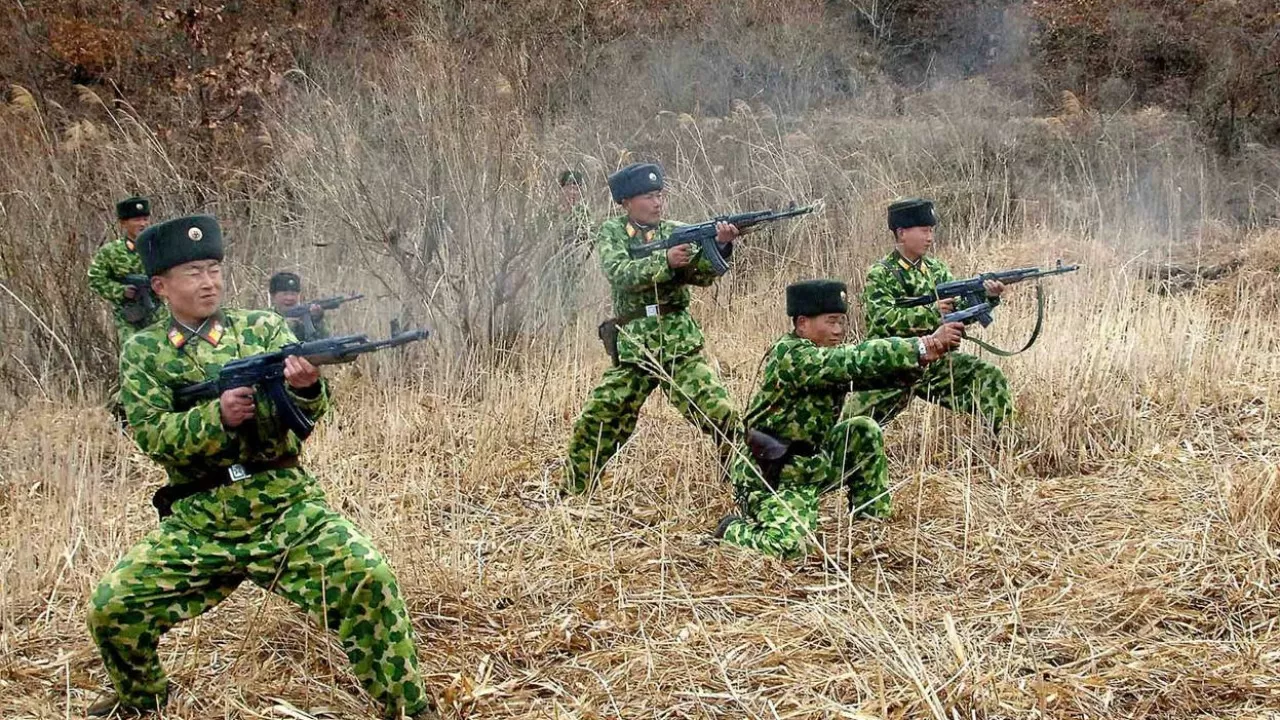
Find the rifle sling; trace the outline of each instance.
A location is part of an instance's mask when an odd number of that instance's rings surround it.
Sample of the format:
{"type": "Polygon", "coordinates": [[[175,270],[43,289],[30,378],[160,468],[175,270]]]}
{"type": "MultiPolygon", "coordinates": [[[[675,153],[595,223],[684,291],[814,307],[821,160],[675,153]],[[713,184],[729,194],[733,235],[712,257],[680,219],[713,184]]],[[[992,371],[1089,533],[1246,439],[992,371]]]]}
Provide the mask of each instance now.
{"type": "Polygon", "coordinates": [[[288,455],[269,461],[237,464],[230,467],[217,467],[183,471],[190,478],[188,482],[177,485],[168,484],[158,489],[153,495],[152,502],[162,520],[172,513],[172,505],[181,500],[266,471],[299,467],[299,461],[297,455],[288,455]],[[233,471],[238,472],[238,477],[233,477],[233,471]]]}
{"type": "Polygon", "coordinates": [[[1006,351],[976,338],[965,335],[965,339],[993,354],[1002,357],[1010,357],[1026,351],[1032,347],[1038,338],[1042,328],[1044,315],[1044,297],[1042,285],[1037,282],[1036,287],[1037,315],[1035,325],[1029,338],[1021,349],[1014,351],[1006,351]]]}

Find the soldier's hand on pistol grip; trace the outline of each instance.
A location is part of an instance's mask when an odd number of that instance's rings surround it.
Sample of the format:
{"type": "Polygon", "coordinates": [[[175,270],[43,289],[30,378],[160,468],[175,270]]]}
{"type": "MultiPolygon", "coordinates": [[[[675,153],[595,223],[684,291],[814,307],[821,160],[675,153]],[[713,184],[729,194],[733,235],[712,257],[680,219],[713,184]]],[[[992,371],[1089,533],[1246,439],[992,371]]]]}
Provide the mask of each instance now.
{"type": "Polygon", "coordinates": [[[692,261],[695,250],[695,246],[691,244],[684,244],[669,249],[666,254],[669,267],[673,269],[679,269],[688,266],[692,261]]]}
{"type": "Polygon", "coordinates": [[[227,428],[236,428],[255,416],[254,387],[240,387],[230,389],[222,393],[219,399],[221,418],[223,426],[227,428]]]}
{"type": "Polygon", "coordinates": [[[927,364],[938,359],[951,350],[958,346],[963,335],[964,326],[961,322],[943,324],[930,335],[920,338],[926,350],[921,357],[921,364],[927,364]]]}

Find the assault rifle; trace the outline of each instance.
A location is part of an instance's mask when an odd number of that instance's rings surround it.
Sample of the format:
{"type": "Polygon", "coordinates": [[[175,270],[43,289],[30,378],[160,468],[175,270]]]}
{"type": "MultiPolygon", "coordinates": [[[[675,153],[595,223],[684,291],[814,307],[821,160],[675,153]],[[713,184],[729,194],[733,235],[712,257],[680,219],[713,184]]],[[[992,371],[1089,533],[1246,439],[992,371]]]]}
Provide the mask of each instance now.
{"type": "Polygon", "coordinates": [[[983,273],[971,278],[938,284],[933,292],[918,296],[898,299],[894,302],[896,307],[914,307],[927,305],[946,298],[960,298],[963,304],[971,306],[977,305],[985,302],[986,294],[984,283],[989,280],[995,280],[1008,285],[1039,278],[1073,272],[1079,269],[1079,265],[1064,265],[1059,259],[1054,268],[1046,270],[1033,267],[983,273]]]}
{"type": "MultiPolygon", "coordinates": [[[[989,280],[995,280],[1008,285],[1034,279],[1073,272],[1079,269],[1079,265],[1065,265],[1059,259],[1053,268],[1045,270],[1034,267],[984,273],[971,278],[938,284],[932,293],[895,300],[895,307],[916,307],[930,304],[945,298],[959,298],[964,309],[945,314],[942,318],[943,323],[958,322],[968,325],[977,322],[984,328],[993,322],[992,310],[994,305],[987,298],[984,283],[989,280]]],[[[1033,345],[1042,328],[1044,304],[1042,289],[1037,283],[1037,319],[1030,338],[1020,350],[1008,351],[995,347],[976,338],[967,338],[972,342],[997,355],[1010,356],[1023,352],[1033,345]]]]}
{"type": "Polygon", "coordinates": [[[632,259],[647,256],[659,251],[664,251],[686,244],[698,245],[702,255],[708,259],[716,276],[724,275],[729,270],[728,259],[722,252],[716,240],[716,225],[720,222],[732,224],[744,235],[765,224],[820,211],[824,203],[820,200],[808,205],[797,207],[793,203],[789,208],[779,211],[767,210],[720,216],[702,223],[677,227],[668,238],[627,248],[632,259]]]}
{"type": "Polygon", "coordinates": [[[363,294],[358,293],[347,296],[335,296],[307,302],[302,302],[282,313],[287,318],[301,321],[303,328],[303,334],[310,338],[315,332],[314,318],[311,308],[316,305],[323,311],[338,309],[342,304],[364,298],[363,294]]]}
{"type": "Polygon", "coordinates": [[[133,298],[126,298],[120,306],[121,315],[125,321],[135,328],[140,329],[151,323],[156,309],[156,305],[150,282],[150,278],[143,274],[128,274],[121,279],[122,285],[135,288],[135,294],[133,298]]]}
{"type": "Polygon", "coordinates": [[[221,368],[218,377],[180,388],[173,393],[174,410],[186,410],[198,402],[218,398],[228,390],[241,387],[264,388],[275,412],[289,430],[305,441],[314,428],[314,422],[298,408],[288,394],[284,377],[285,357],[296,356],[304,358],[316,366],[350,363],[358,356],[426,339],[430,334],[425,328],[400,333],[383,340],[371,341],[364,335],[352,335],[287,345],[278,350],[231,361],[221,368]]]}
{"type": "Polygon", "coordinates": [[[957,322],[967,325],[978,322],[985,328],[994,320],[991,314],[992,305],[988,302],[983,302],[964,309],[942,315],[942,324],[957,322]]]}
{"type": "Polygon", "coordinates": [[[295,319],[310,315],[312,306],[318,306],[323,310],[331,310],[336,309],[345,303],[364,298],[363,294],[358,293],[347,296],[335,296],[316,300],[301,302],[283,313],[285,317],[295,319]]]}

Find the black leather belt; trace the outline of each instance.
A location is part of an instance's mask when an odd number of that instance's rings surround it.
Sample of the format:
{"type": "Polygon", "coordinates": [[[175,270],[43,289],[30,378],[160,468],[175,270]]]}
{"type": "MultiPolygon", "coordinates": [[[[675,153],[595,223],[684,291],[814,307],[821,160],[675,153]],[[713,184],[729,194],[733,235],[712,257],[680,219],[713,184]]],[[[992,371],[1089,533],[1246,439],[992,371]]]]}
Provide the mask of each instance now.
{"type": "Polygon", "coordinates": [[[225,467],[210,468],[200,472],[183,471],[191,478],[188,482],[177,485],[166,485],[158,489],[153,496],[152,503],[162,520],[172,513],[172,505],[185,498],[245,479],[253,475],[272,470],[299,467],[299,458],[295,455],[262,462],[235,464],[225,467]]]}

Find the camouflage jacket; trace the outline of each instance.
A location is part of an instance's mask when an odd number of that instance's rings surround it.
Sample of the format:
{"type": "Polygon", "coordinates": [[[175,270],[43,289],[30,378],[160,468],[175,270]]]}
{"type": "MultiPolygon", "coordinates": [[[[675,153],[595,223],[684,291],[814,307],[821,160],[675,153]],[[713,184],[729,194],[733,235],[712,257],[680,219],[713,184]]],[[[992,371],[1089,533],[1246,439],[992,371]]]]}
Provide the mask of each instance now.
{"type": "MultiPolygon", "coordinates": [[[[646,306],[662,304],[687,307],[692,297],[688,285],[709,286],[717,279],[708,260],[696,255],[690,266],[676,270],[669,267],[665,252],[657,252],[645,257],[632,259],[627,248],[666,238],[679,224],[663,220],[656,229],[645,232],[628,222],[626,217],[617,217],[604,222],[597,233],[597,245],[603,270],[611,285],[613,309],[616,318],[645,312],[646,306]]],[[[655,360],[663,364],[700,351],[704,341],[700,328],[686,309],[657,317],[641,317],[619,327],[619,362],[648,365],[655,360]]]]}
{"type": "Polygon", "coordinates": [[[563,247],[582,250],[590,243],[593,227],[590,211],[586,204],[578,202],[568,211],[561,210],[558,221],[558,226],[563,247]]]}
{"type": "MultiPolygon", "coordinates": [[[[125,323],[122,313],[122,306],[126,303],[124,277],[131,274],[146,275],[145,269],[132,241],[124,237],[106,244],[96,252],[88,268],[88,283],[90,288],[112,305],[114,318],[118,324],[125,323]]],[[[134,324],[135,327],[142,327],[158,318],[154,312],[147,321],[134,324]]]]}
{"type": "MultiPolygon", "coordinates": [[[[913,264],[896,250],[869,267],[862,297],[862,302],[867,338],[878,338],[921,336],[933,332],[941,323],[941,315],[935,304],[910,308],[898,308],[893,305],[899,298],[931,294],[938,284],[953,281],[954,277],[945,262],[932,256],[926,256],[913,264]]],[[[998,304],[998,298],[987,298],[993,306],[998,304]]],[[[956,303],[956,310],[964,309],[965,302],[956,303]]]]}
{"type": "Polygon", "coordinates": [[[762,431],[788,443],[806,443],[816,449],[822,446],[826,433],[838,421],[847,391],[908,384],[919,377],[920,367],[917,340],[899,338],[869,340],[857,345],[842,345],[826,349],[790,333],[777,340],[767,354],[761,385],[749,404],[745,423],[747,428],[762,431]]]}
{"type": "MultiPolygon", "coordinates": [[[[264,394],[259,395],[255,420],[230,430],[222,425],[218,399],[204,401],[185,411],[174,410],[173,390],[215,377],[223,365],[232,360],[278,349],[296,340],[278,314],[261,311],[225,310],[207,320],[196,335],[175,321],[153,325],[134,334],[124,345],[120,362],[121,401],[139,448],[167,470],[170,484],[179,485],[190,480],[193,473],[206,468],[225,468],[237,463],[269,461],[299,454],[302,442],[280,424],[264,394]]],[[[245,537],[296,501],[322,496],[311,475],[299,468],[270,470],[241,481],[183,499],[174,505],[174,517],[191,528],[231,539],[245,537]]],[[[322,380],[317,394],[307,398],[288,389],[296,404],[314,420],[326,414],[329,404],[328,387],[322,380]]]]}

